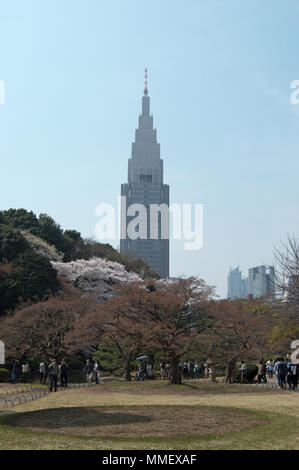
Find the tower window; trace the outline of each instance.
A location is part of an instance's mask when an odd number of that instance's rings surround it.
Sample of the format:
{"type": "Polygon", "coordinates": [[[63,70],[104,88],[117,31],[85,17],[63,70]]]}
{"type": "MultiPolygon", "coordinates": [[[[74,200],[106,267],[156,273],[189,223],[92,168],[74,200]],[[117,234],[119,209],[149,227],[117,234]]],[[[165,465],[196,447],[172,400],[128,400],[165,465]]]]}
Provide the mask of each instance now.
{"type": "Polygon", "coordinates": [[[146,175],[140,174],[140,182],[143,182],[152,183],[152,175],[146,175]]]}

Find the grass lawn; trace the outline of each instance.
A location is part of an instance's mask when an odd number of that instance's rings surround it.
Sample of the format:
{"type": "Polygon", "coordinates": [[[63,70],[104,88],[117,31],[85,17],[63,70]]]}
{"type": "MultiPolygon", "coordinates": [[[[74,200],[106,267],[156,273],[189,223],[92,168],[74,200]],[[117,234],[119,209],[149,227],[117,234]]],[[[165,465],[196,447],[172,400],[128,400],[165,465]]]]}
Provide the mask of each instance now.
{"type": "Polygon", "coordinates": [[[21,405],[9,410],[0,410],[0,449],[148,449],[172,450],[189,449],[194,450],[209,449],[299,449],[298,429],[299,423],[299,393],[286,391],[282,393],[268,391],[244,385],[219,383],[211,384],[198,381],[188,382],[181,386],[170,386],[166,383],[158,381],[138,382],[128,383],[112,382],[88,388],[74,389],[50,394],[38,400],[21,405]]]}

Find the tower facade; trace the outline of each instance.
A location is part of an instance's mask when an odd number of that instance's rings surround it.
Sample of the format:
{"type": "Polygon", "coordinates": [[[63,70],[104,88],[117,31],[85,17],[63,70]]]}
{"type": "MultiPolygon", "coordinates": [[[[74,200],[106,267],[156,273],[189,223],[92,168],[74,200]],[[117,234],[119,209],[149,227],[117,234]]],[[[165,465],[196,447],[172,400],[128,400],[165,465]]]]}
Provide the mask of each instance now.
{"type": "Polygon", "coordinates": [[[150,113],[150,100],[147,87],[147,70],[146,73],[145,87],[142,99],[142,112],[139,116],[139,125],[135,132],[135,141],[132,145],[131,157],[128,161],[128,182],[121,185],[122,204],[121,209],[121,232],[120,249],[122,256],[131,254],[147,262],[153,270],[163,278],[169,277],[169,186],[163,183],[163,161],[160,157],[160,145],[157,141],[157,132],[153,125],[153,117],[150,113]]]}
{"type": "Polygon", "coordinates": [[[248,289],[249,293],[253,298],[257,298],[265,296],[270,297],[275,297],[275,271],[273,266],[267,267],[262,265],[255,267],[249,269],[248,284],[248,289]]]}

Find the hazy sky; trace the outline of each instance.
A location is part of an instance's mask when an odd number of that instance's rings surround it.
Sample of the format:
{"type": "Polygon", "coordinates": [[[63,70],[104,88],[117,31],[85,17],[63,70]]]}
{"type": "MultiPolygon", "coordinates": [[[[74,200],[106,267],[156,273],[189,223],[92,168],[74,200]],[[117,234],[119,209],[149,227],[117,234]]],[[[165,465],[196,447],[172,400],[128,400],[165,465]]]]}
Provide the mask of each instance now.
{"type": "Polygon", "coordinates": [[[16,0],[12,2],[0,1],[0,78],[6,85],[6,105],[0,105],[0,152],[1,166],[0,209],[24,207],[37,213],[46,212],[65,228],[76,228],[85,236],[92,236],[96,225],[95,208],[100,203],[117,204],[121,183],[126,182],[128,160],[141,106],[144,67],[148,67],[151,105],[165,169],[165,183],[169,184],[171,203],[204,203],[204,245],[200,251],[184,251],[181,242],[171,242],[170,275],[194,274],[217,286],[219,295],[226,295],[226,279],[228,268],[239,264],[243,272],[252,266],[271,263],[273,247],[289,233],[298,233],[299,105],[290,104],[291,82],[299,78],[299,5],[297,0],[106,0],[31,0],[16,0]]]}

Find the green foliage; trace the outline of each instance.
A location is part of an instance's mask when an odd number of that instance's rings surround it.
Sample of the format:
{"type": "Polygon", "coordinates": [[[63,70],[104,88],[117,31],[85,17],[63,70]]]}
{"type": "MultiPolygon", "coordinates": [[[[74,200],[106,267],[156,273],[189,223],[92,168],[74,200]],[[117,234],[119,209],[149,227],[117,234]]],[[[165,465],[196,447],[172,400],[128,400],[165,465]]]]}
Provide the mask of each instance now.
{"type": "Polygon", "coordinates": [[[46,214],[40,214],[39,219],[39,233],[40,237],[56,247],[57,249],[65,254],[67,260],[71,259],[71,254],[74,248],[75,241],[71,238],[69,236],[65,236],[63,231],[59,225],[52,218],[46,214]]]}
{"type": "Polygon", "coordinates": [[[20,254],[24,252],[29,249],[29,245],[21,233],[21,232],[9,226],[5,225],[0,225],[0,261],[11,261],[20,254]]]}
{"type": "Polygon", "coordinates": [[[158,277],[144,261],[136,259],[132,256],[123,259],[119,252],[110,245],[101,243],[91,240],[83,240],[80,233],[75,230],[63,230],[48,214],[40,214],[38,218],[33,212],[22,209],[10,209],[5,211],[0,211],[0,263],[12,263],[12,269],[6,271],[0,270],[0,315],[16,308],[20,301],[31,301],[43,299],[47,293],[54,293],[58,290],[59,286],[55,271],[50,264],[49,259],[53,260],[60,253],[64,261],[69,261],[79,259],[89,259],[93,257],[98,257],[122,263],[128,271],[134,271],[144,278],[158,277]]]}
{"type": "Polygon", "coordinates": [[[0,212],[0,223],[5,224],[17,229],[22,229],[31,230],[39,228],[39,222],[36,216],[33,212],[29,212],[24,209],[11,209],[0,212]]]}
{"type": "Polygon", "coordinates": [[[64,230],[55,221],[53,218],[46,214],[40,214],[38,218],[33,212],[29,212],[24,209],[10,209],[6,211],[0,211],[0,261],[3,259],[12,260],[28,249],[29,245],[20,230],[25,230],[38,237],[54,247],[64,255],[64,261],[69,261],[79,259],[89,259],[93,257],[104,258],[111,261],[115,261],[123,264],[127,270],[135,272],[143,278],[158,278],[158,276],[149,266],[145,261],[136,258],[133,253],[128,254],[124,257],[114,248],[109,244],[99,243],[93,240],[87,239],[83,240],[80,233],[75,230],[64,230]],[[1,242],[2,237],[4,241],[1,247],[1,242]]]}
{"type": "Polygon", "coordinates": [[[81,237],[81,233],[75,230],[65,230],[64,233],[64,235],[77,242],[81,237]]]}
{"type": "Polygon", "coordinates": [[[47,260],[44,256],[28,251],[20,256],[12,262],[12,271],[10,274],[10,281],[12,286],[17,289],[19,296],[24,301],[37,299],[42,300],[47,293],[55,293],[59,288],[59,284],[56,273],[48,259],[47,260]]]}
{"type": "Polygon", "coordinates": [[[0,279],[0,315],[5,313],[15,308],[18,302],[18,291],[16,286],[14,286],[9,276],[2,276],[1,274],[0,279]]]}
{"type": "Polygon", "coordinates": [[[4,368],[0,368],[0,382],[5,382],[9,381],[9,372],[8,370],[4,368]]]}
{"type": "Polygon", "coordinates": [[[101,364],[105,373],[109,373],[116,376],[120,376],[124,374],[124,370],[123,361],[117,348],[115,345],[109,345],[104,342],[99,344],[98,349],[94,355],[93,359],[100,361],[101,364]]]}
{"type": "Polygon", "coordinates": [[[42,300],[48,294],[57,292],[60,287],[56,273],[48,259],[41,255],[37,254],[32,251],[28,250],[17,258],[11,263],[10,270],[6,273],[0,271],[0,315],[16,308],[19,302],[42,300]]]}
{"type": "MultiPolygon", "coordinates": [[[[258,366],[255,364],[246,364],[246,373],[245,380],[248,382],[252,382],[256,376],[258,372],[258,366]]],[[[241,372],[239,367],[235,376],[235,382],[240,382],[241,380],[241,372]]]]}

